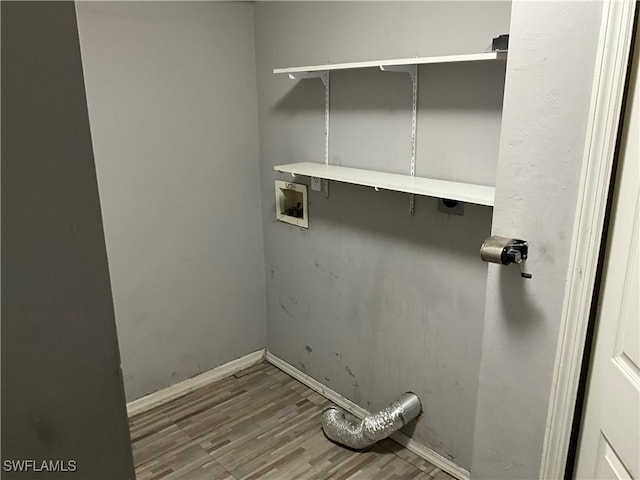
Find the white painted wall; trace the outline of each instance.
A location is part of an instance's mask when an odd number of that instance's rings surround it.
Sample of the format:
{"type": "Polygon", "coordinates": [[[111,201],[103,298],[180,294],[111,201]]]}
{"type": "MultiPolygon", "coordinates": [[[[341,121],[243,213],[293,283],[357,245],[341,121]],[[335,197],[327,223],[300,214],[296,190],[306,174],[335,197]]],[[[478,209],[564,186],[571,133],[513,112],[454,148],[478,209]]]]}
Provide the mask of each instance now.
{"type": "Polygon", "coordinates": [[[529,479],[538,477],[563,303],[581,167],[585,150],[586,134],[602,8],[602,2],[513,2],[511,33],[502,125],[496,197],[492,233],[519,237],[530,241],[530,268],[534,278],[525,281],[519,278],[517,269],[490,265],[488,276],[476,422],[473,446],[472,477],[480,479],[529,479]]]}
{"type": "Polygon", "coordinates": [[[127,398],[131,400],[265,346],[264,266],[261,221],[252,4],[246,3],[187,2],[78,2],[77,7],[88,103],[127,398]]]}
{"type": "MultiPolygon", "coordinates": [[[[305,161],[323,162],[323,87],[319,80],[296,82],[272,73],[274,67],[387,58],[481,52],[490,47],[492,37],[509,31],[510,3],[502,2],[260,2],[255,5],[256,41],[267,297],[268,347],[273,353],[368,410],[378,410],[407,389],[418,393],[424,404],[424,415],[407,433],[463,467],[470,468],[478,380],[487,266],[479,260],[478,247],[490,233],[492,209],[466,204],[463,218],[437,212],[435,198],[416,198],[416,216],[408,215],[408,195],[332,182],[328,200],[319,192],[309,192],[309,231],[276,222],[273,188],[275,164],[305,161]]],[[[495,180],[505,64],[469,65],[437,65],[421,67],[417,174],[492,185],[495,180]]],[[[411,84],[406,74],[384,73],[374,70],[331,73],[331,163],[408,174],[410,159],[411,84]]]]}

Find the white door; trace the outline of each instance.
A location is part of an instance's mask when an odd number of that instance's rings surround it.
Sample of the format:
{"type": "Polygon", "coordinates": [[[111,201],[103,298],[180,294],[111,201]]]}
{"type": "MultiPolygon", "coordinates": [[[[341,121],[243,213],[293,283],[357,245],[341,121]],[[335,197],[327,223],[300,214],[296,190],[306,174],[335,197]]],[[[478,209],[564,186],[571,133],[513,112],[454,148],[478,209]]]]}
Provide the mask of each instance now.
{"type": "Polygon", "coordinates": [[[640,116],[638,74],[640,43],[636,40],[630,88],[624,121],[623,140],[616,178],[614,202],[606,250],[605,267],[600,299],[585,408],[578,449],[576,479],[640,479],[640,321],[639,306],[640,288],[639,284],[640,174],[640,116]]]}

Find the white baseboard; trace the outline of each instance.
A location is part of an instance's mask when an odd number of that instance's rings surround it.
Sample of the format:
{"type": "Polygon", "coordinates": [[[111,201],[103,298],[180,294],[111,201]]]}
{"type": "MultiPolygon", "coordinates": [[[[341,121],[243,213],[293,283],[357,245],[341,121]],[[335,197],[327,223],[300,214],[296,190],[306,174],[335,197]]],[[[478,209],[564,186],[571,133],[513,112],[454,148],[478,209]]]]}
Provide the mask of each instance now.
{"type": "Polygon", "coordinates": [[[398,431],[391,435],[391,439],[434,465],[459,480],[470,480],[470,472],[452,461],[413,439],[402,432],[398,431]]]}
{"type": "Polygon", "coordinates": [[[190,378],[127,403],[127,413],[129,417],[132,417],[163,404],[185,395],[197,389],[234,374],[244,369],[264,361],[266,349],[261,349],[190,378]]]}
{"type": "MultiPolygon", "coordinates": [[[[273,354],[267,350],[266,355],[266,360],[270,363],[304,384],[308,387],[317,392],[343,409],[357,417],[362,418],[371,413],[309,376],[273,354]]],[[[391,435],[392,439],[404,447],[433,464],[435,466],[460,480],[470,480],[470,472],[434,451],[414,440],[407,435],[401,432],[397,432],[391,435]]]]}
{"type": "Polygon", "coordinates": [[[291,365],[273,354],[267,350],[266,355],[266,360],[270,363],[328,399],[358,418],[362,418],[370,413],[368,411],[347,399],[339,394],[291,365]]]}

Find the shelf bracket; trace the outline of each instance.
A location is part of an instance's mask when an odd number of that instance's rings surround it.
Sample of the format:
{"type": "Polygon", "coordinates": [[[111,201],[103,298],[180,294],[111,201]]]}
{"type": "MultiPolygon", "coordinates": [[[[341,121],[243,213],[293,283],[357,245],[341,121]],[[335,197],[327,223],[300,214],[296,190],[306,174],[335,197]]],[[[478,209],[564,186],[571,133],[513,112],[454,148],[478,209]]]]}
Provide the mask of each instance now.
{"type": "MultiPolygon", "coordinates": [[[[288,73],[289,78],[293,80],[298,80],[316,78],[320,79],[323,83],[325,92],[324,121],[324,137],[325,143],[324,150],[324,161],[327,166],[329,163],[329,70],[324,70],[322,71],[288,73]]],[[[322,191],[324,192],[325,198],[329,198],[329,180],[323,178],[322,183],[322,191]]]]}
{"type": "Polygon", "coordinates": [[[315,71],[313,72],[296,72],[288,74],[289,78],[293,80],[298,80],[316,78],[320,79],[326,87],[328,80],[328,71],[315,71]]]}
{"type": "Polygon", "coordinates": [[[397,72],[406,73],[410,75],[412,81],[417,78],[417,65],[382,65],[379,67],[381,71],[390,72],[397,72]]]}
{"type": "MultiPolygon", "coordinates": [[[[418,92],[418,64],[412,65],[380,66],[381,71],[398,72],[409,74],[412,84],[412,111],[411,134],[411,153],[410,174],[411,178],[415,176],[416,151],[417,137],[417,114],[418,92]]],[[[415,210],[415,201],[414,194],[410,194],[409,203],[409,211],[410,215],[413,215],[415,210]]]]}
{"type": "MultiPolygon", "coordinates": [[[[325,89],[325,100],[324,117],[325,123],[324,127],[325,153],[325,164],[329,166],[329,136],[330,132],[329,125],[330,114],[329,101],[329,71],[324,71],[321,78],[323,82],[325,89]]],[[[329,179],[324,179],[322,183],[322,188],[325,194],[325,198],[329,198],[329,179]]]]}

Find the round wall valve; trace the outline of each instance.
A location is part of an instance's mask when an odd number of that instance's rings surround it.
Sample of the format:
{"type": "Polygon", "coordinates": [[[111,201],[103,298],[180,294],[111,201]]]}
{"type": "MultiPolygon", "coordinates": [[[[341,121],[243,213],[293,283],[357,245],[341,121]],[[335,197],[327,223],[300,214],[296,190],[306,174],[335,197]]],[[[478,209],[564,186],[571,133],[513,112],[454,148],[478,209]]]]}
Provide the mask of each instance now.
{"type": "Polygon", "coordinates": [[[486,262],[495,263],[505,265],[509,265],[514,263],[519,265],[522,278],[532,278],[531,274],[526,272],[525,266],[528,255],[528,244],[525,240],[496,236],[492,236],[484,241],[480,249],[481,259],[486,262]]]}

